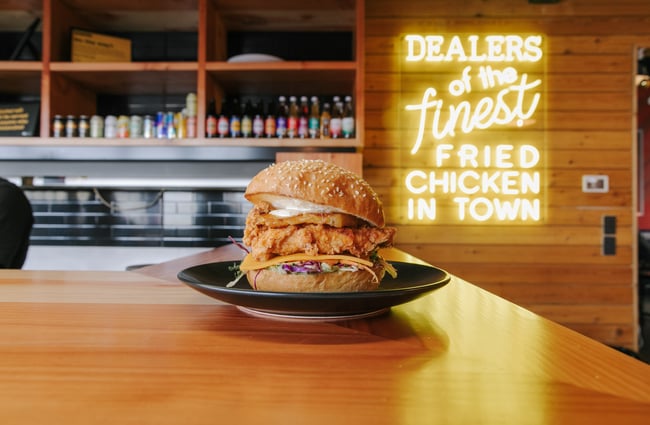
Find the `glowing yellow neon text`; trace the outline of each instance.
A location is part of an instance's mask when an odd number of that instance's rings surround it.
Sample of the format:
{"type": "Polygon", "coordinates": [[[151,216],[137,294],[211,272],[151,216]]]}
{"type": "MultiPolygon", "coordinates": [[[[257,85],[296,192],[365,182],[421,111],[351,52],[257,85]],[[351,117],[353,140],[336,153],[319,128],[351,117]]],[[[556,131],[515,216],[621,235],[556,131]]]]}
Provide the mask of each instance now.
{"type": "MultiPolygon", "coordinates": [[[[542,173],[538,170],[542,163],[540,150],[533,143],[535,130],[527,132],[525,143],[499,143],[497,132],[485,131],[497,127],[515,129],[540,122],[536,115],[540,106],[542,91],[541,65],[530,65],[543,60],[543,39],[541,35],[473,35],[411,34],[404,37],[405,54],[404,59],[407,63],[422,63],[406,67],[421,72],[421,68],[427,64],[439,67],[423,85],[424,89],[405,103],[404,110],[415,132],[410,147],[410,155],[432,155],[430,161],[437,168],[430,170],[414,169],[404,177],[404,186],[408,195],[406,202],[408,220],[431,221],[440,217],[464,221],[540,221],[541,214],[542,173]],[[458,73],[444,87],[436,86],[450,71],[458,73]],[[478,136],[465,137],[461,135],[482,132],[482,140],[476,144],[462,143],[468,140],[478,140],[478,136]],[[518,69],[518,64],[527,64],[525,70],[518,69]]],[[[509,130],[508,141],[512,138],[509,130]]]]}
{"type": "Polygon", "coordinates": [[[422,35],[413,34],[404,36],[407,46],[406,61],[413,62],[425,61],[430,62],[448,62],[452,61],[465,62],[538,62],[542,57],[542,37],[538,35],[531,35],[524,38],[517,35],[490,35],[482,37],[478,35],[444,37],[440,35],[422,35]]]}
{"type": "MultiPolygon", "coordinates": [[[[422,144],[427,126],[429,123],[432,137],[437,140],[455,136],[457,127],[464,133],[469,133],[476,129],[483,130],[496,125],[513,125],[522,126],[524,122],[532,117],[536,111],[541,97],[540,92],[530,92],[541,85],[541,80],[528,81],[528,74],[522,74],[517,82],[502,89],[494,97],[486,96],[473,105],[466,99],[455,104],[446,105],[444,100],[437,97],[437,91],[433,88],[427,88],[423,94],[421,103],[413,105],[406,105],[406,111],[419,111],[418,130],[416,139],[411,150],[411,154],[417,153],[422,144]],[[427,113],[433,114],[430,118],[427,113]]],[[[482,71],[486,70],[482,66],[482,71]]]]}

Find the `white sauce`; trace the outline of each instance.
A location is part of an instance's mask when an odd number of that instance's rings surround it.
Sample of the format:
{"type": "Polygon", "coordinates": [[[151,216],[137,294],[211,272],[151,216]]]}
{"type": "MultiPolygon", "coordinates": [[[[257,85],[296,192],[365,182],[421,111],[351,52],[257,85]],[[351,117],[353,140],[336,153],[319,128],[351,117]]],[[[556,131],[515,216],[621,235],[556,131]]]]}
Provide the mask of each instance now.
{"type": "Polygon", "coordinates": [[[268,196],[266,200],[270,202],[274,209],[270,211],[270,214],[279,217],[289,217],[306,213],[331,213],[338,212],[337,209],[309,202],[291,198],[283,197],[273,197],[270,200],[268,196]]]}

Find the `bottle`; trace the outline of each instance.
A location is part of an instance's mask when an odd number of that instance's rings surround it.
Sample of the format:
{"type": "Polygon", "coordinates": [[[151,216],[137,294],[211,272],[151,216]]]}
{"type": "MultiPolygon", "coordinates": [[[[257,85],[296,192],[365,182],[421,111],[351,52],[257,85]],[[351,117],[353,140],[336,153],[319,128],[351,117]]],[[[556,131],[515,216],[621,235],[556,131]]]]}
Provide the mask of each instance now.
{"type": "Polygon", "coordinates": [[[310,111],[309,110],[308,100],[307,96],[301,96],[300,101],[299,115],[298,130],[298,136],[301,138],[307,138],[308,134],[309,124],[308,125],[310,111]]]}
{"type": "Polygon", "coordinates": [[[287,116],[288,112],[287,110],[286,99],[283,95],[278,98],[278,105],[276,115],[276,137],[281,138],[286,137],[287,133],[287,116]]]}
{"type": "Polygon", "coordinates": [[[104,118],[98,115],[93,115],[90,119],[90,137],[95,138],[100,138],[104,137],[104,118]]]}
{"type": "Polygon", "coordinates": [[[64,133],[64,124],[62,115],[55,115],[53,121],[53,137],[58,138],[63,137],[64,133]]]}
{"type": "MultiPolygon", "coordinates": [[[[137,115],[131,115],[129,122],[130,127],[129,128],[129,134],[130,138],[139,138],[143,137],[143,120],[141,116],[137,115]]],[[[81,129],[81,124],[80,127],[81,129]]]]}
{"type": "Polygon", "coordinates": [[[235,138],[241,137],[241,110],[238,99],[234,98],[232,102],[230,111],[231,111],[229,123],[229,129],[230,137],[235,138]]]}
{"type": "Polygon", "coordinates": [[[251,103],[249,99],[244,105],[243,111],[241,119],[241,136],[247,138],[251,137],[253,132],[253,116],[252,118],[253,108],[251,103]]]}
{"type": "Polygon", "coordinates": [[[320,110],[318,97],[312,95],[311,102],[309,121],[309,137],[313,139],[314,138],[319,138],[320,132],[320,110]]]}
{"type": "Polygon", "coordinates": [[[254,106],[254,115],[252,129],[253,137],[260,138],[264,136],[264,120],[262,116],[261,105],[262,104],[258,104],[254,106]]]}
{"type": "Polygon", "coordinates": [[[159,139],[166,138],[167,131],[166,128],[166,121],[165,116],[166,116],[165,112],[161,111],[156,112],[155,123],[155,136],[159,139]]]}
{"type": "Polygon", "coordinates": [[[82,138],[86,138],[89,137],[89,133],[90,127],[88,117],[87,115],[81,115],[79,119],[78,128],[78,137],[82,138]]]}
{"type": "Polygon", "coordinates": [[[230,132],[230,122],[228,116],[229,111],[228,106],[226,99],[223,99],[220,113],[217,122],[217,136],[221,138],[227,138],[230,132]]]}
{"type": "Polygon", "coordinates": [[[176,138],[177,136],[176,127],[177,123],[176,121],[175,114],[172,112],[167,112],[165,115],[165,125],[166,133],[165,138],[170,139],[176,138]]]}
{"type": "Polygon", "coordinates": [[[334,96],[333,101],[331,113],[330,128],[330,138],[338,138],[342,137],[342,109],[343,105],[341,101],[339,96],[334,96]]]}
{"type": "Polygon", "coordinates": [[[129,126],[131,123],[131,121],[128,116],[124,115],[118,115],[117,120],[117,137],[120,139],[125,139],[129,137],[129,126]]]}
{"type": "Polygon", "coordinates": [[[267,138],[272,138],[276,136],[276,119],[273,113],[274,107],[273,102],[270,102],[266,114],[264,129],[264,133],[267,138]]]}
{"type": "Polygon", "coordinates": [[[65,126],[65,136],[69,138],[76,137],[77,135],[77,125],[76,120],[74,115],[67,115],[65,126]]]}
{"type": "Polygon", "coordinates": [[[196,138],[197,126],[197,98],[196,94],[191,92],[186,96],[185,119],[185,134],[187,138],[196,138]]]}
{"type": "Polygon", "coordinates": [[[108,115],[105,117],[104,124],[104,137],[107,138],[116,138],[117,136],[117,117],[114,115],[108,115]]]}
{"type": "Polygon", "coordinates": [[[186,95],[186,107],[185,105],[186,112],[186,116],[189,117],[195,117],[197,113],[197,97],[195,93],[191,92],[186,95]]]}
{"type": "Polygon", "coordinates": [[[155,121],[153,116],[151,115],[145,115],[143,119],[143,137],[146,139],[154,138],[155,136],[155,121]]]}
{"type": "Polygon", "coordinates": [[[296,96],[290,96],[289,101],[287,125],[287,137],[292,138],[298,137],[299,114],[299,110],[296,96]]]}
{"type": "Polygon", "coordinates": [[[187,138],[187,111],[185,107],[181,112],[177,112],[175,115],[174,120],[176,128],[176,137],[180,139],[187,138]]]}
{"type": "Polygon", "coordinates": [[[217,119],[215,101],[211,100],[208,105],[206,121],[206,138],[213,138],[217,136],[217,125],[218,127],[217,119]]]}
{"type": "Polygon", "coordinates": [[[331,118],[330,109],[330,104],[326,102],[323,105],[320,121],[320,138],[330,138],[330,122],[331,118]]]}
{"type": "Polygon", "coordinates": [[[354,111],[352,100],[352,96],[345,96],[345,102],[343,111],[342,126],[342,134],[344,138],[350,138],[354,137],[355,126],[354,111]]]}

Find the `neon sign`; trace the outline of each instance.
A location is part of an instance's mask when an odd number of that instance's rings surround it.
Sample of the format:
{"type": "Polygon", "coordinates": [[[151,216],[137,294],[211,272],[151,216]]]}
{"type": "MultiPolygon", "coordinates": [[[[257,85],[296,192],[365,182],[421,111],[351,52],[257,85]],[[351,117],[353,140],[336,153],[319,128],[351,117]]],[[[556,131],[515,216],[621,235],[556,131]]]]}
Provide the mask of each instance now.
{"type": "Polygon", "coordinates": [[[425,162],[431,169],[416,168],[406,172],[403,183],[406,194],[406,217],[409,221],[428,222],[440,220],[440,212],[444,212],[443,220],[467,222],[523,222],[540,221],[542,217],[542,145],[544,131],[540,131],[542,110],[543,40],[540,35],[521,36],[517,35],[410,35],[403,38],[405,69],[418,75],[431,75],[431,80],[419,93],[402,93],[404,121],[411,136],[406,160],[408,164],[425,162]]]}

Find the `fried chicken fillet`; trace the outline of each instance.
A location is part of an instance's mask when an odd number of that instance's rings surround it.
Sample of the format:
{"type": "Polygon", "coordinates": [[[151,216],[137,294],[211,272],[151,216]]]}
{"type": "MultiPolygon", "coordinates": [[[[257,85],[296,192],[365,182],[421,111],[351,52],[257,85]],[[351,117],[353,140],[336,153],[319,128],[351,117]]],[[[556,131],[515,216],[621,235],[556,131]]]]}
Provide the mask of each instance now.
{"type": "Polygon", "coordinates": [[[258,261],[265,261],[277,256],[283,256],[298,253],[305,253],[311,255],[345,254],[368,260],[370,254],[380,248],[392,246],[395,230],[391,227],[378,228],[370,226],[353,216],[345,214],[316,214],[312,213],[294,217],[289,220],[278,219],[270,214],[271,208],[270,204],[263,202],[252,209],[248,214],[246,224],[243,242],[251,248],[251,255],[258,261]]]}

